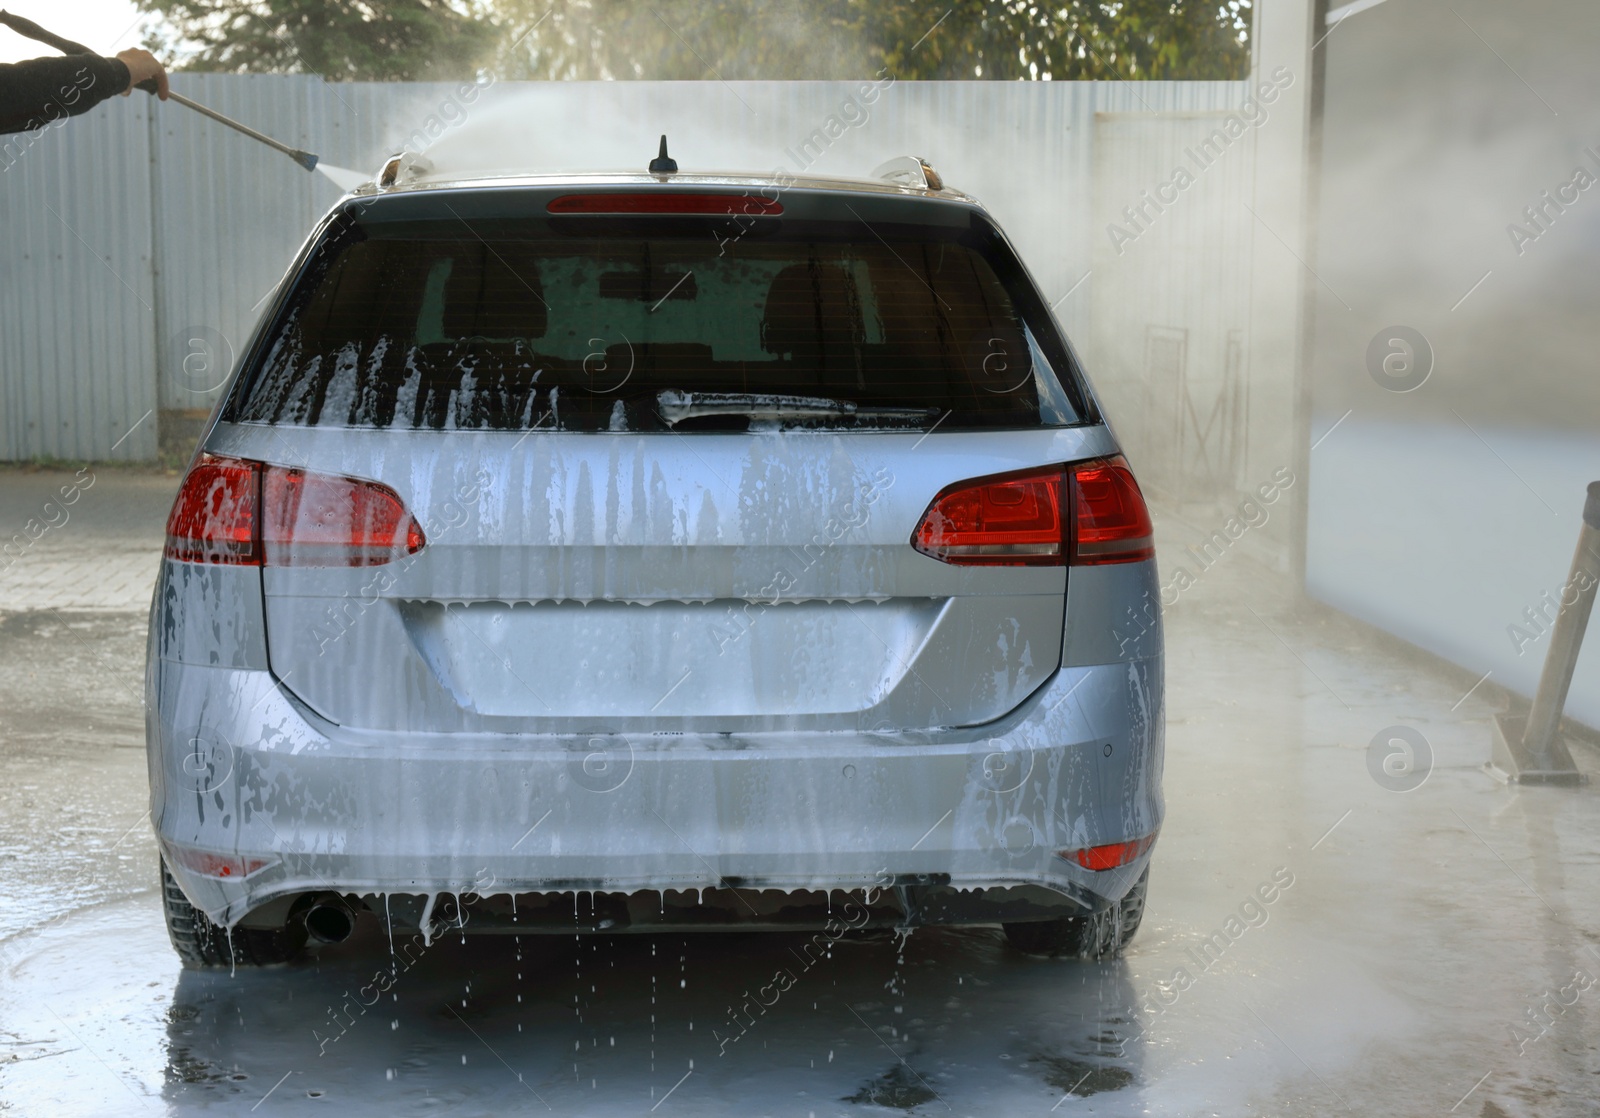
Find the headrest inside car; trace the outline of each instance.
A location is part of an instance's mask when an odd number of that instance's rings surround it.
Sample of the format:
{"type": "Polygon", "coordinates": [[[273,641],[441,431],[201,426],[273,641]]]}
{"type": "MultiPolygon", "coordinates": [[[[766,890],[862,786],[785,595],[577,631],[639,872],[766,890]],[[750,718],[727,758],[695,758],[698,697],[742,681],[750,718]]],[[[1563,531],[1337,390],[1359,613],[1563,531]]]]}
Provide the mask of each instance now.
{"type": "Polygon", "coordinates": [[[464,246],[456,258],[446,286],[442,328],[447,337],[482,337],[492,339],[543,338],[549,323],[537,254],[512,242],[492,250],[486,245],[464,246]]]}
{"type": "Polygon", "coordinates": [[[862,312],[854,279],[843,266],[813,260],[783,268],[774,278],[768,290],[761,330],[762,346],[767,352],[779,355],[809,355],[845,352],[861,345],[865,335],[862,312]]]}

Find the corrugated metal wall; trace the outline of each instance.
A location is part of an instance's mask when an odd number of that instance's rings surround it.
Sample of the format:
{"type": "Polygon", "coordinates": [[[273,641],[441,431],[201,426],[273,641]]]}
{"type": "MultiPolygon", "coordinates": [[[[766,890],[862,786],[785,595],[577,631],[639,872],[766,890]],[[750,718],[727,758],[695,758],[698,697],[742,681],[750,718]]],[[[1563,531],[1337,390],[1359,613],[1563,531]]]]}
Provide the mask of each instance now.
{"type": "Polygon", "coordinates": [[[152,250],[148,104],[118,99],[109,111],[34,134],[0,139],[0,270],[0,457],[150,458],[156,451],[155,280],[152,250]]]}
{"type": "MultiPolygon", "coordinates": [[[[0,175],[0,458],[146,459],[156,455],[158,419],[172,432],[213,403],[228,360],[242,348],[263,302],[312,225],[341,193],[329,180],[192,112],[138,96],[114,101],[41,136],[15,138],[0,175]]],[[[1142,375],[1142,361],[1102,350],[1146,343],[1137,322],[1123,332],[1090,331],[1091,308],[1107,293],[1120,305],[1157,282],[1194,294],[1150,310],[1156,324],[1218,313],[1214,261],[1177,276],[1156,251],[1095,262],[1106,237],[1096,184],[1116,211],[1122,189],[1173,166],[1187,133],[1155,122],[1233,109],[1245,98],[1245,83],[1016,83],[930,82],[887,85],[812,165],[820,173],[863,174],[892,154],[916,153],[930,158],[953,184],[983,199],[1007,228],[1052,301],[1096,271],[1058,310],[1091,362],[1120,378],[1142,375]],[[1107,143],[1099,113],[1136,122],[1107,143]]],[[[663,131],[683,167],[797,168],[798,146],[859,91],[859,83],[498,83],[464,93],[456,84],[326,84],[311,76],[182,75],[174,81],[179,91],[334,164],[368,171],[409,136],[438,135],[431,151],[542,169],[645,165],[663,131]]],[[[1196,199],[1183,227],[1203,232],[1237,209],[1243,174],[1225,178],[1196,199]]],[[[1246,238],[1237,259],[1248,260],[1249,227],[1226,226],[1228,236],[1246,238]]]]}

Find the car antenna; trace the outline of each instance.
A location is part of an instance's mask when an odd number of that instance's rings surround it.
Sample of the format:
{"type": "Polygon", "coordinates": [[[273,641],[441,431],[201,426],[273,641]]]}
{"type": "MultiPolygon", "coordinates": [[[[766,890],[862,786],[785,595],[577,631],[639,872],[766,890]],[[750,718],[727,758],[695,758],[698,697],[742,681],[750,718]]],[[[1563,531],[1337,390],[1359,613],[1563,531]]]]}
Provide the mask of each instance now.
{"type": "Polygon", "coordinates": [[[653,174],[672,174],[678,172],[678,163],[668,155],[667,137],[664,133],[660,139],[658,156],[648,164],[648,171],[653,174]]]}

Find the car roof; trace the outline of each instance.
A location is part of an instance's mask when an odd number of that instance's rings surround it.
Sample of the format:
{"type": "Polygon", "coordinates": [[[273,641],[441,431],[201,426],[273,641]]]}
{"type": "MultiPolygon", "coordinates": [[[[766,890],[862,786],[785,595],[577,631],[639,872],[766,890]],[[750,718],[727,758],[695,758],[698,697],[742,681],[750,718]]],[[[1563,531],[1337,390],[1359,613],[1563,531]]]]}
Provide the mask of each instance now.
{"type": "Polygon", "coordinates": [[[540,174],[514,172],[461,175],[443,170],[423,172],[384,188],[370,181],[351,192],[357,196],[408,194],[469,189],[623,187],[632,186],[713,188],[758,190],[766,188],[908,197],[921,197],[939,201],[962,203],[983,208],[975,198],[946,186],[936,189],[877,178],[763,173],[732,171],[676,172],[668,174],[641,172],[595,172],[540,174]]]}

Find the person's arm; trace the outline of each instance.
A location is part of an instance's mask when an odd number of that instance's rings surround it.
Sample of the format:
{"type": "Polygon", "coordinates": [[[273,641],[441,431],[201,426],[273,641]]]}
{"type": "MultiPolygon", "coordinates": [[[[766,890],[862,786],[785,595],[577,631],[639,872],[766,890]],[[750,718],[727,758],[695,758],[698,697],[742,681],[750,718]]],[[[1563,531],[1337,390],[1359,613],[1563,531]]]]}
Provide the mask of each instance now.
{"type": "Polygon", "coordinates": [[[167,93],[165,72],[154,58],[143,50],[128,50],[111,59],[88,53],[36,59],[0,66],[0,133],[34,130],[69,116],[81,115],[111,96],[128,93],[140,80],[156,79],[163,99],[167,93]]]}

